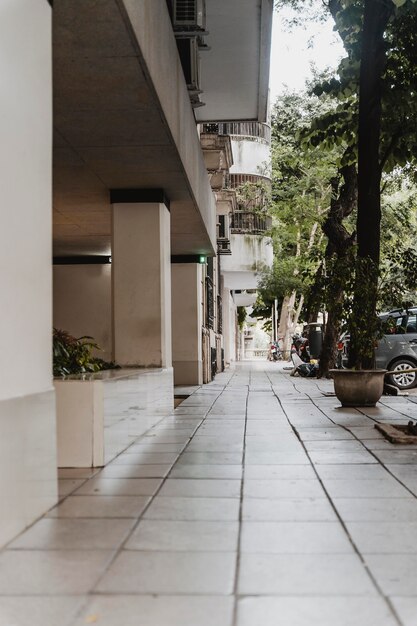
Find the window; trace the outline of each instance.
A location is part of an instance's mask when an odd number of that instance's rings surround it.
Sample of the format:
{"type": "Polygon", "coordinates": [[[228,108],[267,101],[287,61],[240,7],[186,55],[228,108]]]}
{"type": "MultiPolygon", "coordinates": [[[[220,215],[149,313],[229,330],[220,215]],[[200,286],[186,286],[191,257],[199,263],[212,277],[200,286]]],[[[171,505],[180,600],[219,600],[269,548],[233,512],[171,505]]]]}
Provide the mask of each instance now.
{"type": "Polygon", "coordinates": [[[407,322],[406,332],[409,333],[416,333],[417,331],[417,315],[409,315],[407,322]]]}

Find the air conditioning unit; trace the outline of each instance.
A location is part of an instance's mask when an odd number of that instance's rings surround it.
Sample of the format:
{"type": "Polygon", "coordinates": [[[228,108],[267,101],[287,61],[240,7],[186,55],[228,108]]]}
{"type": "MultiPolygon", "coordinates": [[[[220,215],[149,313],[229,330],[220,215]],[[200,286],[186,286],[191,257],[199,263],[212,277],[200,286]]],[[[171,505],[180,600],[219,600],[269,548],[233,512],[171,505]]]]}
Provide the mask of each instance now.
{"type": "Polygon", "coordinates": [[[179,54],[187,86],[190,92],[201,93],[200,84],[200,59],[198,39],[196,36],[190,37],[185,36],[176,38],[179,54]]]}
{"type": "Polygon", "coordinates": [[[205,30],[206,21],[205,0],[174,0],[173,9],[173,26],[175,31],[205,30]]]}

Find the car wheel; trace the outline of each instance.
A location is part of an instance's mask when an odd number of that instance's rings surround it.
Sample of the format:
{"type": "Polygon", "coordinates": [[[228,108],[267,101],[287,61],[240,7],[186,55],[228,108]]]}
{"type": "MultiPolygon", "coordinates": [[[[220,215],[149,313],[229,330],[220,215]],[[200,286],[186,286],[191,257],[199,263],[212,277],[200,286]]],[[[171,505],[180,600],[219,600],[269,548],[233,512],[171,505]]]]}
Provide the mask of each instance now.
{"type": "Polygon", "coordinates": [[[412,361],[404,358],[396,361],[390,366],[390,370],[399,373],[391,374],[389,377],[390,383],[394,385],[400,389],[410,389],[416,386],[417,382],[417,373],[413,372],[407,373],[405,370],[412,368],[416,368],[416,364],[412,361]]]}

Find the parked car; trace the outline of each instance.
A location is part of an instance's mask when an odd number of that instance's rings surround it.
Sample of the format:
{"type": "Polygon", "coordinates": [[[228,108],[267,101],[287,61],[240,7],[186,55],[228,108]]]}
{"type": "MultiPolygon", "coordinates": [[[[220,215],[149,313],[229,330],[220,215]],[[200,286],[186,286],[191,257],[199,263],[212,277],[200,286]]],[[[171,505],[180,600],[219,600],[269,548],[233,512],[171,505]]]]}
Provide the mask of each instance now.
{"type": "MultiPolygon", "coordinates": [[[[417,307],[412,307],[406,310],[402,309],[396,309],[379,315],[380,319],[385,322],[388,330],[379,341],[375,353],[376,368],[397,372],[388,377],[389,382],[402,390],[411,389],[417,385],[417,372],[407,373],[406,369],[417,368],[417,307]]],[[[349,339],[349,334],[345,333],[339,340],[338,349],[342,341],[344,345],[342,362],[345,367],[347,363],[349,339]]]]}

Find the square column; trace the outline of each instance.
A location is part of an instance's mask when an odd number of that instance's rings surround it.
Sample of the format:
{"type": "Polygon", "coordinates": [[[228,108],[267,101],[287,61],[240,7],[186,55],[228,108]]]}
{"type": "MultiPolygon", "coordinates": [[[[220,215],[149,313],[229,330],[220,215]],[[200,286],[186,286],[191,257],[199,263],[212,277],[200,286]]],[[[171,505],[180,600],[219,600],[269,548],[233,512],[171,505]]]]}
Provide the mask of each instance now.
{"type": "Polygon", "coordinates": [[[198,263],[172,263],[172,312],[174,380],[176,385],[201,385],[203,381],[202,338],[202,266],[198,263]]]}
{"type": "Polygon", "coordinates": [[[112,208],[112,282],[113,336],[114,358],[118,365],[148,367],[171,367],[172,361],[171,334],[171,276],[170,253],[170,214],[162,192],[158,190],[113,190],[111,194],[112,208]]]}

